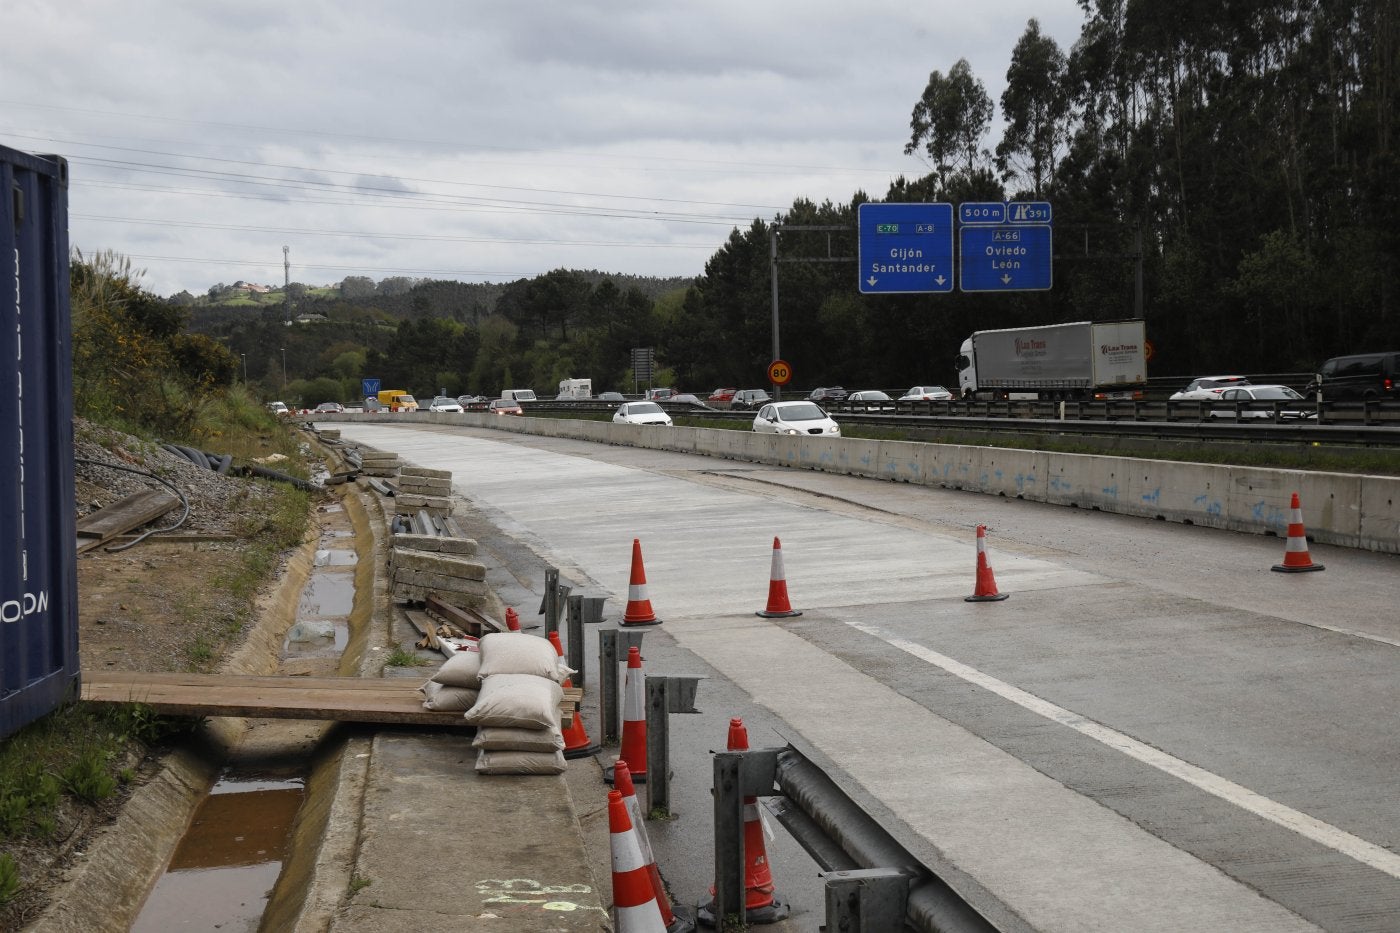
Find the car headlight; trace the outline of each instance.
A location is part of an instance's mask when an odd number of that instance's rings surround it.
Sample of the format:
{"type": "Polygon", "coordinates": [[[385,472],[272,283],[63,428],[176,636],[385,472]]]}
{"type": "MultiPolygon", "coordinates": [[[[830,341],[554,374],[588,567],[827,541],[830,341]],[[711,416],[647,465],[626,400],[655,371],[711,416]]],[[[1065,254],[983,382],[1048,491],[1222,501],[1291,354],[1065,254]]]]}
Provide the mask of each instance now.
{"type": "Polygon", "coordinates": [[[797,429],[791,428],[786,428],[781,432],[788,435],[796,435],[800,433],[797,429]]]}

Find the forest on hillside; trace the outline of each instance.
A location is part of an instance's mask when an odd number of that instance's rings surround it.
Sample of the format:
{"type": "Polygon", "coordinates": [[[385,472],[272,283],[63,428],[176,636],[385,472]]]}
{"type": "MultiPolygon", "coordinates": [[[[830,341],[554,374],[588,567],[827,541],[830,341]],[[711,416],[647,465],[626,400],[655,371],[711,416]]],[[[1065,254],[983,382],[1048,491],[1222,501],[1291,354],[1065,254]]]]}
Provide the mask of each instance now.
{"type": "Polygon", "coordinates": [[[1175,4],[1080,0],[1086,16],[1078,42],[1063,50],[1030,20],[1014,46],[1001,99],[994,102],[966,62],[940,63],[923,88],[912,87],[907,153],[919,155],[930,170],[920,178],[897,178],[885,192],[852,192],[846,204],[795,202],[787,212],[735,229],[694,281],[657,282],[566,270],[498,286],[424,281],[390,294],[301,299],[296,312],[324,314],[326,324],[286,326],[281,310],[192,309],[194,327],[228,349],[250,379],[274,395],[291,376],[318,402],[317,390],[349,393],[366,374],[424,395],[439,390],[493,394],[509,383],[549,391],[562,377],[591,377],[596,388],[631,389],[627,349],[652,346],[667,377],[686,390],[761,384],[772,350],[770,244],[778,227],[781,348],[800,385],[894,386],[953,380],[952,361],[960,340],[974,329],[1135,316],[1140,273],[1143,316],[1156,351],[1153,374],[1309,371],[1330,354],[1400,348],[1396,261],[1400,248],[1400,172],[1393,134],[1400,121],[1400,7],[1388,0],[1324,3],[1314,0],[1221,0],[1175,4]],[[861,296],[854,263],[803,260],[855,256],[855,209],[867,201],[1049,201],[1054,209],[1054,285],[1048,292],[861,296]],[[798,226],[847,227],[849,234],[806,234],[798,226]]]}

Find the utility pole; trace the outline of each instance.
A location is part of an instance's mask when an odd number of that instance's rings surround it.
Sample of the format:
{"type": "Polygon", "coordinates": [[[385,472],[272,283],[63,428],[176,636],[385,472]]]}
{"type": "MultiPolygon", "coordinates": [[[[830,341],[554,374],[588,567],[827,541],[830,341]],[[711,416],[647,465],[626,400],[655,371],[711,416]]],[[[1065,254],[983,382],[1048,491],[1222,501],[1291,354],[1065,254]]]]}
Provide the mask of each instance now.
{"type": "Polygon", "coordinates": [[[292,310],[290,292],[290,271],[289,246],[284,245],[283,249],[284,255],[284,302],[286,313],[286,321],[289,325],[292,320],[292,310]]]}
{"type": "Polygon", "coordinates": [[[283,393],[285,394],[287,383],[287,376],[285,352],[285,347],[281,348],[282,360],[282,376],[283,374],[282,385],[283,393]]]}

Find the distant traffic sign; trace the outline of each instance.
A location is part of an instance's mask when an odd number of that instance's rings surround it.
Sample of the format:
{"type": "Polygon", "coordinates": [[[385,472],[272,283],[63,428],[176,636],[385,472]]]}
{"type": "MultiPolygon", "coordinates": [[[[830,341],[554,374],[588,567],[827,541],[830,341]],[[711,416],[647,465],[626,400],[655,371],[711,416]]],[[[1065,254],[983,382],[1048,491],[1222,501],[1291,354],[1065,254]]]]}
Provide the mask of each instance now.
{"type": "Polygon", "coordinates": [[[946,203],[864,203],[858,208],[859,247],[859,291],[864,294],[951,292],[954,286],[953,239],[953,205],[946,203]]]}
{"type": "Polygon", "coordinates": [[[792,369],[789,363],[783,360],[773,360],[768,367],[768,375],[770,380],[774,385],[781,386],[785,386],[791,381],[792,375],[792,369]]]}
{"type": "Polygon", "coordinates": [[[1007,224],[966,227],[960,228],[960,289],[965,292],[990,292],[1036,290],[1049,290],[1052,286],[1052,244],[1051,227],[1047,224],[1007,224]]]}
{"type": "Polygon", "coordinates": [[[364,398],[369,398],[377,396],[380,390],[381,382],[380,378],[362,378],[362,394],[364,398]]]}

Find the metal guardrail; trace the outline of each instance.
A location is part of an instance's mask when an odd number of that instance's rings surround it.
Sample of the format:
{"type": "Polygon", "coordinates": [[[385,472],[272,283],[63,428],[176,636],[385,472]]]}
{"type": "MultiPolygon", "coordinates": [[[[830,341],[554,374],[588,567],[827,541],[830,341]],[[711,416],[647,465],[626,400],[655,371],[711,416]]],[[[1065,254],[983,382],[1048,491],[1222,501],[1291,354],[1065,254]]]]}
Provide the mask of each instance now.
{"type": "Polygon", "coordinates": [[[836,784],[824,771],[794,747],[714,753],[715,897],[710,909],[718,925],[741,922],[745,913],[744,797],[762,797],[767,808],[818,864],[827,880],[827,929],[880,932],[905,928],[940,933],[995,933],[997,928],[951,886],[902,845],[836,784]]]}

